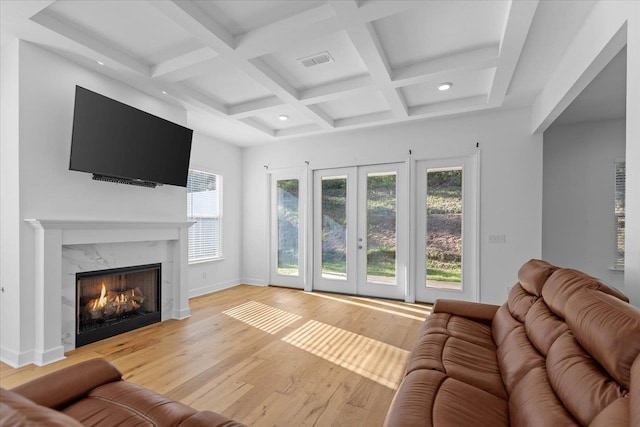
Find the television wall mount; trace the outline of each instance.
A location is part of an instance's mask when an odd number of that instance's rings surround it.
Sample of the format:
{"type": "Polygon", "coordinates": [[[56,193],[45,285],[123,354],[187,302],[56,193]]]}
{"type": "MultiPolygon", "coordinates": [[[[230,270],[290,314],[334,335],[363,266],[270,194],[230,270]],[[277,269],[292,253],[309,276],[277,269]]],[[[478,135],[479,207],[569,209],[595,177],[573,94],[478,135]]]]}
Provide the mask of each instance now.
{"type": "Polygon", "coordinates": [[[139,186],[149,188],[155,188],[163,185],[153,182],[136,179],[132,179],[115,177],[104,175],[97,174],[93,174],[93,180],[108,182],[119,184],[123,184],[139,186]]]}

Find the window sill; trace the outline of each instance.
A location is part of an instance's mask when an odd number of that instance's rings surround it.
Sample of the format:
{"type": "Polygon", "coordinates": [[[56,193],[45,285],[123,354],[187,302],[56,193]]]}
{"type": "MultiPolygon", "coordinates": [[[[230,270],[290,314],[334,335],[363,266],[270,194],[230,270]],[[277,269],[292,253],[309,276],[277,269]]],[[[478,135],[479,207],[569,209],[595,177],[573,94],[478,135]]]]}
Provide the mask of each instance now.
{"type": "Polygon", "coordinates": [[[616,267],[610,267],[609,269],[610,271],[624,273],[624,268],[616,267]]]}
{"type": "Polygon", "coordinates": [[[222,255],[222,257],[211,258],[201,259],[190,261],[187,263],[190,265],[195,265],[208,263],[213,262],[222,261],[225,259],[222,255]]]}

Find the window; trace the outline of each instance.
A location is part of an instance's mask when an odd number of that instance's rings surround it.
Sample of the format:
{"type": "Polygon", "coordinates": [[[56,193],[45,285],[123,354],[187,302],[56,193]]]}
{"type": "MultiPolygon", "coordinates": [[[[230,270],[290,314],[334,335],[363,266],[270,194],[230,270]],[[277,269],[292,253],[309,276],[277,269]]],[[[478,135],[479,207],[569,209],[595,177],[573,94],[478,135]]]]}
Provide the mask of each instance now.
{"type": "Polygon", "coordinates": [[[214,259],[222,257],[222,176],[190,168],[188,177],[187,190],[187,220],[197,222],[189,228],[188,254],[190,263],[214,259]]]}
{"type": "Polygon", "coordinates": [[[624,270],[625,240],[625,192],[626,170],[626,163],[624,159],[616,159],[615,164],[615,205],[614,209],[616,225],[616,248],[614,262],[614,268],[617,269],[624,270]]]}

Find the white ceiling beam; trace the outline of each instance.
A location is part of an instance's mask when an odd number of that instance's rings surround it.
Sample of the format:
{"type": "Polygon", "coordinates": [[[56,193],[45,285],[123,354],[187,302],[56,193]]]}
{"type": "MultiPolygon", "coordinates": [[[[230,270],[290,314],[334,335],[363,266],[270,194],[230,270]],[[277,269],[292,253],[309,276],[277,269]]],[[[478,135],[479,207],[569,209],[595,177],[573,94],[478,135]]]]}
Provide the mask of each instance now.
{"type": "Polygon", "coordinates": [[[31,18],[32,21],[44,27],[65,37],[75,43],[76,43],[96,53],[95,60],[108,59],[131,71],[137,73],[146,77],[150,77],[150,69],[149,65],[87,34],[85,30],[77,26],[73,23],[59,16],[51,11],[45,9],[31,18]]]}
{"type": "Polygon", "coordinates": [[[262,111],[276,107],[281,106],[286,104],[281,99],[275,96],[272,96],[229,106],[228,107],[229,115],[234,118],[243,118],[252,116],[262,111]]]}
{"type": "Polygon", "coordinates": [[[177,56],[152,67],[152,78],[160,78],[172,81],[183,80],[185,75],[193,75],[191,70],[200,70],[204,64],[210,63],[211,60],[219,55],[208,47],[204,47],[199,49],[177,56]],[[176,78],[177,75],[181,78],[176,78]]]}
{"type": "Polygon", "coordinates": [[[412,117],[434,117],[449,114],[480,110],[478,109],[490,108],[490,106],[487,102],[487,95],[479,95],[481,96],[476,96],[446,101],[411,107],[409,109],[409,115],[412,117]]]}
{"type": "Polygon", "coordinates": [[[199,91],[192,88],[181,83],[173,83],[167,86],[167,93],[204,110],[212,113],[218,117],[229,118],[226,106],[199,91]]]}
{"type": "Polygon", "coordinates": [[[204,44],[220,54],[233,51],[235,44],[234,36],[229,32],[219,23],[211,17],[199,6],[195,3],[187,1],[166,0],[166,1],[148,0],[148,4],[152,6],[186,30],[204,44]]]}
{"type": "MultiPolygon", "coordinates": [[[[328,19],[297,28],[286,33],[279,34],[275,33],[264,34],[262,38],[254,37],[238,40],[237,53],[244,58],[253,58],[265,55],[273,52],[294,49],[306,46],[311,41],[343,29],[341,23],[334,17],[328,19]]],[[[255,32],[260,32],[258,28],[255,32]]]]}
{"type": "Polygon", "coordinates": [[[489,96],[489,104],[496,106],[501,105],[505,97],[514,73],[538,5],[538,0],[518,1],[512,0],[509,6],[509,10],[500,45],[499,59],[491,90],[489,96]]]}
{"type": "Polygon", "coordinates": [[[297,101],[299,96],[296,88],[295,88],[271,67],[260,59],[256,58],[247,61],[243,60],[235,61],[241,65],[243,69],[249,70],[248,74],[264,86],[275,92],[276,95],[282,95],[286,99],[293,101],[297,101]]]}
{"type": "Polygon", "coordinates": [[[337,81],[307,89],[300,93],[300,100],[307,105],[319,103],[341,98],[363,92],[369,91],[371,87],[375,87],[375,83],[370,75],[364,75],[337,81]]]}
{"type": "Polygon", "coordinates": [[[382,122],[391,122],[395,120],[395,117],[392,112],[388,111],[379,112],[373,113],[336,120],[336,127],[341,128],[357,126],[361,126],[367,124],[372,124],[382,122]]]}
{"type": "Polygon", "coordinates": [[[336,19],[334,10],[328,3],[256,29],[236,37],[236,52],[244,58],[253,58],[273,52],[291,48],[340,29],[339,23],[336,19]]]}
{"type": "Polygon", "coordinates": [[[283,129],[275,131],[274,136],[279,137],[283,137],[296,136],[308,134],[320,131],[321,129],[317,125],[313,124],[308,124],[310,125],[305,125],[283,129]]]}
{"type": "Polygon", "coordinates": [[[464,71],[470,71],[486,69],[496,67],[498,62],[499,56],[498,51],[500,46],[494,45],[466,51],[447,56],[426,61],[393,70],[392,73],[392,86],[397,87],[406,86],[440,78],[446,79],[453,73],[464,71]]]}
{"type": "Polygon", "coordinates": [[[257,121],[252,118],[246,117],[248,118],[243,118],[238,121],[242,123],[243,123],[255,129],[272,137],[276,137],[276,133],[274,130],[267,126],[257,121]]]}
{"type": "Polygon", "coordinates": [[[37,14],[43,11],[53,4],[56,0],[33,0],[29,1],[11,1],[13,2],[4,1],[0,2],[2,13],[7,13],[17,21],[20,20],[26,20],[31,18],[37,14]]]}
{"type": "Polygon", "coordinates": [[[155,79],[170,82],[179,82],[208,73],[220,66],[221,60],[219,56],[188,66],[184,67],[160,76],[155,79]]]}
{"type": "Polygon", "coordinates": [[[334,121],[323,109],[316,105],[310,105],[306,107],[313,112],[316,115],[321,118],[328,123],[330,123],[332,129],[334,126],[334,121]]]}
{"type": "Polygon", "coordinates": [[[385,98],[394,115],[399,118],[406,118],[408,114],[407,111],[406,103],[399,92],[390,86],[391,84],[390,68],[381,44],[371,24],[364,22],[359,14],[357,3],[353,0],[333,0],[331,4],[342,23],[356,49],[359,53],[362,59],[369,71],[376,85],[380,90],[385,98]]]}
{"type": "Polygon", "coordinates": [[[383,1],[370,0],[363,3],[359,8],[362,19],[366,22],[371,22],[377,20],[410,10],[424,5],[427,2],[423,2],[412,0],[405,0],[383,1]]]}

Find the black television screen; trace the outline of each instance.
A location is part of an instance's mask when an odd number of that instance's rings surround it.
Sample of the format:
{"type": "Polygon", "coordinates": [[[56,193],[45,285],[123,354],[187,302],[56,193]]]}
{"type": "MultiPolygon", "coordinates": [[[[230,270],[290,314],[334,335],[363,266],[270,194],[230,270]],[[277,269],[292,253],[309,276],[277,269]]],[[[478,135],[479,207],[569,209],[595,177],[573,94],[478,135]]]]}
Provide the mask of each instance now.
{"type": "Polygon", "coordinates": [[[70,170],[87,172],[102,176],[186,187],[193,131],[187,128],[78,86],[76,90],[70,162],[70,170]]]}

